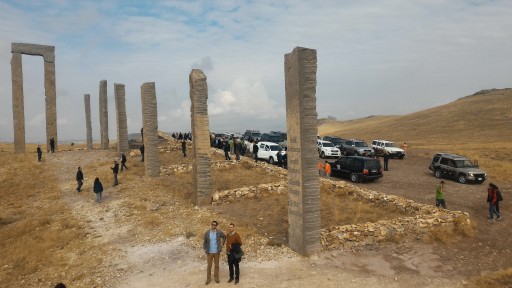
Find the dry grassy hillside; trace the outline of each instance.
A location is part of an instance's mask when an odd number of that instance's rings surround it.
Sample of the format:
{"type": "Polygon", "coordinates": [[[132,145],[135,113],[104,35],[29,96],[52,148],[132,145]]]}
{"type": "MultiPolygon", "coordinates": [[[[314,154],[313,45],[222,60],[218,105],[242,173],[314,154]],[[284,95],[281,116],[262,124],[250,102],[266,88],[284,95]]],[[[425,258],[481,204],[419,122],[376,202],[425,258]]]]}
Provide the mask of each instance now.
{"type": "Polygon", "coordinates": [[[369,143],[374,139],[384,139],[393,141],[398,144],[406,141],[410,149],[421,148],[433,151],[442,151],[462,154],[474,159],[478,159],[481,166],[498,179],[506,180],[504,176],[512,174],[512,88],[484,90],[457,100],[448,104],[405,115],[395,116],[375,116],[347,121],[327,121],[320,124],[318,129],[321,136],[328,135],[339,136],[345,138],[353,138],[364,139],[369,143]]]}

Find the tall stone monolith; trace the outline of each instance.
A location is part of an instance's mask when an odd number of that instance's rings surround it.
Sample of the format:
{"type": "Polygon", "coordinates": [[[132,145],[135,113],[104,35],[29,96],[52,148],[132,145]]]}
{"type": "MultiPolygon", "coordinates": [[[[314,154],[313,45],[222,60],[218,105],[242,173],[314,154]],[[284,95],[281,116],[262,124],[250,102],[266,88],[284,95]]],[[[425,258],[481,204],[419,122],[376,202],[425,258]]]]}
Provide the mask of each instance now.
{"type": "Polygon", "coordinates": [[[56,97],[55,62],[55,47],[53,46],[23,43],[12,43],[11,48],[12,58],[11,62],[12,82],[13,115],[14,135],[14,141],[15,153],[25,153],[25,123],[24,110],[23,87],[22,62],[22,54],[40,56],[42,56],[44,61],[44,76],[45,98],[46,126],[46,133],[47,151],[50,151],[50,139],[54,138],[54,149],[56,152],[58,147],[57,128],[56,97]]]}
{"type": "Polygon", "coordinates": [[[157,104],[155,86],[155,82],[146,82],[141,87],[141,95],[144,137],[144,148],[145,146],[144,154],[145,174],[149,177],[158,177],[160,173],[160,164],[158,150],[158,127],[157,104]]]}
{"type": "Polygon", "coordinates": [[[90,98],[90,94],[84,94],[85,117],[86,119],[86,137],[87,149],[91,150],[93,149],[92,130],[91,115],[90,98]]]}
{"type": "Polygon", "coordinates": [[[191,107],[191,121],[194,157],[193,164],[193,185],[196,205],[204,205],[211,204],[212,200],[211,191],[211,161],[210,138],[208,112],[208,108],[207,104],[208,96],[207,79],[202,70],[197,69],[193,69],[189,76],[191,107]]]}
{"type": "Polygon", "coordinates": [[[318,173],[315,166],[318,159],[316,142],[317,136],[316,87],[317,55],[316,50],[297,47],[290,53],[285,55],[285,78],[288,157],[288,179],[289,193],[288,210],[289,232],[289,246],[297,252],[303,255],[310,255],[321,251],[320,231],[321,227],[320,210],[320,193],[318,173]]]}
{"type": "Polygon", "coordinates": [[[127,117],[126,113],[125,90],[125,84],[120,84],[114,83],[115,103],[116,107],[117,129],[117,149],[118,153],[129,153],[129,142],[128,138],[127,117]]]}
{"type": "Polygon", "coordinates": [[[99,107],[100,127],[100,131],[101,149],[109,149],[108,123],[108,109],[107,86],[107,80],[101,80],[99,86],[99,107]]]}

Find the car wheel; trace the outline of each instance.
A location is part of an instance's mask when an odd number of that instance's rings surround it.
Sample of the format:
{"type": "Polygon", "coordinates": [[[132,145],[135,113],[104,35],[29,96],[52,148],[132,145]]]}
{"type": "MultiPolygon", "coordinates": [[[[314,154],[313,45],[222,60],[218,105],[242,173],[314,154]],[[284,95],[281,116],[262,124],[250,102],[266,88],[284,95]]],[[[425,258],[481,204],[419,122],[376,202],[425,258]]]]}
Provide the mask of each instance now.
{"type": "Polygon", "coordinates": [[[466,177],[464,174],[460,174],[458,177],[458,179],[459,183],[464,184],[467,182],[466,177]]]}
{"type": "Polygon", "coordinates": [[[320,155],[320,158],[325,158],[325,153],[322,151],[320,155]]]}
{"type": "Polygon", "coordinates": [[[350,180],[353,182],[358,182],[359,180],[359,178],[357,174],[355,173],[351,173],[350,176],[350,180]]]}
{"type": "Polygon", "coordinates": [[[269,162],[270,164],[274,164],[275,163],[273,157],[269,157],[269,162]]]}
{"type": "Polygon", "coordinates": [[[441,170],[436,170],[435,169],[434,174],[436,178],[441,178],[442,177],[442,173],[441,170]]]}

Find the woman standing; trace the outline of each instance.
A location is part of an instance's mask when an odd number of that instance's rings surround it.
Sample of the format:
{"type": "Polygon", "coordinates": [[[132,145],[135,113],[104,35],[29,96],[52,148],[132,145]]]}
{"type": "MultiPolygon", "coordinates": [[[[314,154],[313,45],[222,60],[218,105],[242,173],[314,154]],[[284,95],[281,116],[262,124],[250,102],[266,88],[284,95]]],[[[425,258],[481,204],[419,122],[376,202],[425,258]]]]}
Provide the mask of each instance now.
{"type": "Polygon", "coordinates": [[[93,190],[96,195],[96,202],[99,203],[100,203],[102,196],[103,187],[101,182],[100,181],[98,177],[96,177],[94,181],[94,186],[93,190]]]}
{"type": "Polygon", "coordinates": [[[502,218],[497,210],[498,200],[497,189],[493,188],[495,187],[497,188],[494,184],[490,183],[488,189],[488,194],[487,201],[489,204],[489,210],[490,216],[489,221],[492,223],[494,220],[494,215],[495,213],[497,217],[496,220],[500,220],[502,218]]]}

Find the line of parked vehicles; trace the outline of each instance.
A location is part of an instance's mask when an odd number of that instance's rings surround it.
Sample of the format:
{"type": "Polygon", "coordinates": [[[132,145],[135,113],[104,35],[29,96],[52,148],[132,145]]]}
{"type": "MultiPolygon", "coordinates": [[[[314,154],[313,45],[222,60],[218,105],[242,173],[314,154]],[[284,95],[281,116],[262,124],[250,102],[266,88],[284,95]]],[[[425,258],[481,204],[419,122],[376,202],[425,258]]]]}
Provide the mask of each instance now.
{"type": "MultiPolygon", "coordinates": [[[[323,158],[336,158],[336,161],[327,161],[331,166],[332,176],[339,176],[349,178],[352,182],[373,181],[383,177],[383,170],[380,161],[376,156],[382,156],[386,153],[388,158],[404,159],[406,154],[405,150],[396,146],[394,142],[380,139],[373,140],[370,147],[364,140],[354,139],[345,139],[334,136],[325,136],[317,139],[318,157],[323,158]]],[[[474,162],[464,156],[448,153],[436,153],[433,157],[429,168],[437,178],[449,178],[454,179],[463,184],[468,183],[482,184],[487,178],[486,172],[480,169],[477,161],[474,162]]],[[[256,140],[258,147],[258,158],[274,164],[286,154],[287,147],[286,132],[273,131],[269,133],[261,133],[256,130],[247,130],[244,134],[239,136],[244,142],[248,151],[252,154],[253,144],[256,140]]]]}

